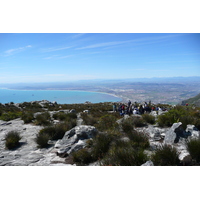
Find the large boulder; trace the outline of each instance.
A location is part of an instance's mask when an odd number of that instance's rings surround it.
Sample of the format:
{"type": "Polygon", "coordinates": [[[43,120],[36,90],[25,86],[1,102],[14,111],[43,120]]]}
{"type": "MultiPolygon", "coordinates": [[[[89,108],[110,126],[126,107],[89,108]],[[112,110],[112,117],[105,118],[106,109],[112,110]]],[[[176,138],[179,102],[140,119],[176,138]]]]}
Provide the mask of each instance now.
{"type": "Polygon", "coordinates": [[[175,129],[179,128],[182,124],[181,122],[177,122],[179,123],[174,123],[170,129],[166,132],[164,140],[164,143],[169,144],[171,144],[171,146],[174,142],[176,137],[175,129]]]}
{"type": "Polygon", "coordinates": [[[57,155],[61,156],[65,156],[68,155],[73,152],[85,147],[86,145],[86,141],[91,138],[92,138],[96,135],[97,131],[95,127],[94,126],[80,125],[81,126],[77,126],[70,130],[65,133],[64,137],[56,142],[55,147],[56,148],[58,149],[57,154],[57,155]]]}
{"type": "Polygon", "coordinates": [[[186,143],[186,139],[189,140],[194,138],[195,139],[199,138],[199,132],[194,125],[187,125],[187,126],[186,130],[183,129],[182,124],[181,122],[177,123],[174,123],[171,128],[167,131],[165,136],[164,143],[169,144],[175,147],[179,153],[179,158],[182,163],[190,163],[191,161],[191,157],[188,151],[187,150],[186,143]]]}

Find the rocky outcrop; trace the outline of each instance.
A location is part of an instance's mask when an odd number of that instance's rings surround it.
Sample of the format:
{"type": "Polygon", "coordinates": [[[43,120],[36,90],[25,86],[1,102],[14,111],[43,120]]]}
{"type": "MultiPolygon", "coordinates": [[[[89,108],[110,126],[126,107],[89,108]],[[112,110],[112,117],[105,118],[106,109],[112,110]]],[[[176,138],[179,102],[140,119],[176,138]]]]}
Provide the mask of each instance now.
{"type": "Polygon", "coordinates": [[[186,140],[195,139],[199,138],[200,136],[199,132],[194,125],[187,125],[187,126],[186,130],[183,129],[181,121],[177,123],[174,123],[171,128],[167,131],[165,136],[164,143],[175,147],[179,153],[179,158],[182,163],[188,163],[191,161],[191,157],[188,151],[187,150],[186,144],[186,140]]]}
{"type": "MultiPolygon", "coordinates": [[[[36,143],[34,140],[39,131],[44,127],[40,126],[37,126],[33,124],[25,124],[22,120],[18,119],[12,120],[7,122],[0,120],[0,166],[6,165],[9,166],[29,166],[38,165],[43,166],[64,165],[69,166],[76,165],[71,162],[67,162],[70,164],[66,164],[66,157],[67,155],[68,161],[72,156],[73,152],[85,147],[87,144],[87,140],[92,139],[97,133],[97,129],[93,126],[81,125],[82,121],[81,119],[81,115],[78,115],[77,122],[78,126],[66,132],[64,136],[61,140],[55,141],[49,141],[49,148],[44,148],[42,149],[38,148],[36,143]],[[22,137],[20,141],[20,145],[17,149],[11,150],[5,149],[5,135],[9,132],[14,130],[18,131],[22,137]]],[[[186,164],[191,162],[191,157],[186,147],[186,141],[194,138],[196,139],[200,137],[200,133],[194,125],[187,125],[186,131],[181,127],[182,123],[180,122],[178,123],[174,123],[171,128],[161,128],[155,125],[149,125],[144,127],[136,128],[136,130],[148,134],[150,144],[150,148],[146,150],[146,154],[151,155],[160,145],[165,144],[171,145],[177,149],[179,153],[179,158],[183,164],[186,163],[186,164]]],[[[153,166],[153,162],[148,161],[141,166],[153,166]]],[[[124,141],[129,141],[128,137],[125,136],[120,139],[124,141]]],[[[125,117],[121,119],[117,122],[119,123],[130,116],[124,116],[125,117]]],[[[89,164],[92,165],[99,165],[97,163],[89,164]]]]}
{"type": "Polygon", "coordinates": [[[86,145],[86,141],[89,139],[94,137],[97,133],[97,131],[95,127],[94,126],[80,125],[81,126],[77,126],[70,130],[65,133],[64,137],[56,142],[55,147],[56,148],[58,149],[57,154],[58,155],[63,156],[63,157],[68,155],[72,153],[73,152],[85,147],[86,145]]]}
{"type": "Polygon", "coordinates": [[[66,160],[56,155],[56,152],[54,148],[54,143],[48,148],[40,149],[38,148],[36,142],[33,140],[36,138],[36,134],[44,127],[40,126],[36,126],[32,124],[24,124],[23,120],[17,119],[7,122],[3,122],[5,121],[0,120],[0,166],[28,166],[35,165],[46,166],[61,165],[65,164],[66,165],[65,161],[66,160]],[[17,148],[13,150],[9,150],[5,148],[5,135],[9,132],[14,130],[19,132],[21,137],[23,138],[19,141],[21,145],[17,148]]]}

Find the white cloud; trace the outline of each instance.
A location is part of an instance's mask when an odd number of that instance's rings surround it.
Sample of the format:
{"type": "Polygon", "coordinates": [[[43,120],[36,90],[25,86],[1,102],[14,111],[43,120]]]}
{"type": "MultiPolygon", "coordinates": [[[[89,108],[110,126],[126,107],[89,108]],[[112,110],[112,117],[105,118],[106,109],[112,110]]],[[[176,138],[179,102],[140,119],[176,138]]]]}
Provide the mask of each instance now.
{"type": "Polygon", "coordinates": [[[7,50],[4,52],[6,56],[9,56],[20,52],[27,49],[27,48],[31,48],[33,46],[30,45],[26,45],[28,46],[16,48],[7,50]]]}
{"type": "Polygon", "coordinates": [[[141,45],[150,44],[154,43],[161,42],[164,40],[175,37],[182,35],[183,34],[175,34],[171,35],[160,36],[144,38],[130,40],[122,41],[117,41],[101,43],[94,44],[81,47],[75,49],[79,50],[86,49],[87,49],[103,47],[111,47],[124,44],[130,43],[134,43],[134,45],[141,45]]]}
{"type": "Polygon", "coordinates": [[[72,57],[73,55],[60,56],[58,55],[53,55],[48,57],[42,58],[47,60],[50,59],[55,59],[53,58],[58,59],[62,59],[72,57]]]}
{"type": "Polygon", "coordinates": [[[73,34],[72,39],[74,39],[79,38],[87,33],[79,33],[74,35],[73,34]]]}
{"type": "Polygon", "coordinates": [[[43,76],[48,76],[53,77],[57,76],[55,77],[65,76],[65,74],[46,74],[43,76]]]}
{"type": "Polygon", "coordinates": [[[63,47],[57,48],[59,47],[55,48],[57,47],[53,48],[49,48],[43,49],[41,51],[44,53],[48,52],[59,51],[67,49],[72,48],[72,46],[67,46],[69,47],[63,47]]]}
{"type": "Polygon", "coordinates": [[[88,49],[93,48],[104,47],[113,46],[126,43],[131,42],[129,41],[114,41],[114,42],[100,43],[86,46],[78,48],[76,48],[77,50],[88,49]]]}

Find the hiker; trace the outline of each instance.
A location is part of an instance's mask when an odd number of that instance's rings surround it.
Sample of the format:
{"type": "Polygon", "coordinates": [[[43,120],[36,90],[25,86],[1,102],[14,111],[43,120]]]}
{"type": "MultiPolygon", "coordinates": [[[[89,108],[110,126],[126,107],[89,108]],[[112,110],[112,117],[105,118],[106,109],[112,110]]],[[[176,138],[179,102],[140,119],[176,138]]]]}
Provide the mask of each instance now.
{"type": "Polygon", "coordinates": [[[143,115],[144,113],[144,109],[142,105],[140,105],[139,110],[139,114],[143,115]]]}
{"type": "Polygon", "coordinates": [[[113,112],[116,112],[117,108],[116,104],[114,102],[113,107],[113,112]]]}
{"type": "Polygon", "coordinates": [[[130,99],[128,102],[128,107],[130,107],[131,103],[130,99]]]}

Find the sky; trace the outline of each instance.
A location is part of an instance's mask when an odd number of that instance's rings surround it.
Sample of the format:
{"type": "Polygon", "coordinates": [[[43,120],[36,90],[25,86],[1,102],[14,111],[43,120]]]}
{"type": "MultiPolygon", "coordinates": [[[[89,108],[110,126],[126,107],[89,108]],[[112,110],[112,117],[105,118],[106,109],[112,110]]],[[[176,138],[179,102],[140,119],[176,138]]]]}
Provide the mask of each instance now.
{"type": "Polygon", "coordinates": [[[68,33],[0,33],[0,83],[38,82],[52,82],[80,80],[103,79],[148,78],[155,77],[200,76],[200,34],[196,33],[166,33],[159,33],[68,33]]]}

